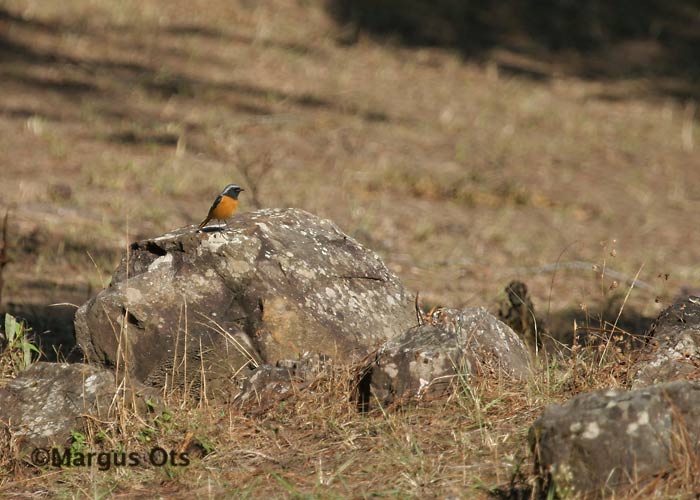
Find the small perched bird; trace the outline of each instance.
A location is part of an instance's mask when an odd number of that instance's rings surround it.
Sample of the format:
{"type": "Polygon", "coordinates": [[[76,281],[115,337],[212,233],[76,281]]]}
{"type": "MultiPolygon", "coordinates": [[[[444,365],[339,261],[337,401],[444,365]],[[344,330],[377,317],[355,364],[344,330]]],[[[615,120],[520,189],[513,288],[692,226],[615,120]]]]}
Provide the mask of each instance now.
{"type": "Polygon", "coordinates": [[[205,219],[199,224],[198,228],[201,229],[205,227],[207,223],[213,219],[221,221],[225,221],[234,215],[238,206],[238,195],[245,190],[237,185],[231,184],[224,188],[220,195],[216,198],[209,211],[205,219]]]}

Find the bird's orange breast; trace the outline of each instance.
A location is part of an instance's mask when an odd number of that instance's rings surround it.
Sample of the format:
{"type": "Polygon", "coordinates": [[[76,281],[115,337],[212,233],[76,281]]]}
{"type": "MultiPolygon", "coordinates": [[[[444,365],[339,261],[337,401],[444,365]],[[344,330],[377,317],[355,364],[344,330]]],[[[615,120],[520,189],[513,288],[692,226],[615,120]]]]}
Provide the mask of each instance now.
{"type": "Polygon", "coordinates": [[[221,200],[218,204],[213,210],[211,214],[211,219],[224,220],[230,217],[235,213],[237,209],[238,201],[228,196],[222,196],[221,200]]]}

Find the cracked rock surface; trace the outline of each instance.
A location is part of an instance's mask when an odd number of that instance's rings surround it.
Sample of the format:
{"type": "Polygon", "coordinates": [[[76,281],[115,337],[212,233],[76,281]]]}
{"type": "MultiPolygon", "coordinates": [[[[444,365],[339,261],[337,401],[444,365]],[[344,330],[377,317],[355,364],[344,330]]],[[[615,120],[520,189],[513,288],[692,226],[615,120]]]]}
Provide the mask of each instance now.
{"type": "Polygon", "coordinates": [[[274,365],[279,360],[297,358],[305,352],[319,353],[346,362],[363,356],[386,340],[405,331],[415,320],[412,301],[397,277],[390,272],[376,254],[343,233],[333,223],[298,209],[266,209],[237,215],[224,227],[207,227],[203,233],[190,226],[149,240],[134,243],[114,274],[111,285],[81,307],[76,314],[76,337],[89,362],[109,366],[123,365],[136,379],[157,387],[182,387],[197,391],[205,385],[208,393],[223,390],[230,380],[262,364],[274,365]]]}

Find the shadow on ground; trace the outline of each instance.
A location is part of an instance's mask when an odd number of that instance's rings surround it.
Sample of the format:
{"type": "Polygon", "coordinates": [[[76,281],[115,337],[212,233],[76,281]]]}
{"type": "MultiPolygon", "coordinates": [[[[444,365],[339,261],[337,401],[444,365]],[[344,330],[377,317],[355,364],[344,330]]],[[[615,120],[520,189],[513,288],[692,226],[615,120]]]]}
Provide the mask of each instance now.
{"type": "Polygon", "coordinates": [[[30,338],[40,349],[42,353],[41,359],[52,362],[61,361],[78,362],[82,360],[82,356],[76,345],[74,325],[73,321],[76,308],[70,305],[56,305],[14,304],[10,303],[0,315],[2,317],[7,313],[11,314],[30,328],[30,338]]]}
{"type": "MultiPolygon", "coordinates": [[[[253,43],[252,38],[194,25],[176,25],[162,27],[163,38],[148,46],[148,50],[157,54],[153,64],[125,60],[117,55],[78,56],[59,48],[58,41],[70,36],[89,38],[92,44],[112,47],[111,53],[118,54],[121,49],[137,50],[143,33],[126,26],[111,26],[99,29],[77,22],[59,21],[48,23],[25,18],[6,9],[0,8],[0,77],[5,83],[55,95],[65,102],[74,104],[70,109],[80,110],[80,105],[87,97],[95,110],[106,116],[137,122],[140,130],[126,130],[104,135],[103,140],[129,145],[138,144],[174,145],[178,137],[172,133],[142,136],[141,130],[161,126],[161,116],[130,104],[131,99],[125,97],[136,88],[140,88],[155,97],[164,101],[177,97],[205,102],[215,100],[217,106],[227,107],[240,115],[258,119],[275,113],[277,102],[293,108],[318,109],[349,116],[357,116],[369,122],[387,122],[393,119],[380,110],[362,109],[355,104],[340,99],[306,92],[294,93],[263,85],[255,85],[234,79],[213,80],[202,75],[193,76],[185,73],[180,67],[194,58],[203,64],[213,64],[225,67],[227,63],[213,54],[194,55],[175,44],[171,38],[197,37],[247,45],[253,43]],[[114,102],[120,103],[115,110],[114,102]]],[[[314,47],[291,42],[267,40],[264,45],[311,57],[323,57],[322,53],[314,47]]],[[[0,111],[20,118],[38,113],[46,117],[51,116],[51,111],[18,108],[0,111]]],[[[193,123],[188,132],[195,135],[200,132],[193,123]]],[[[64,113],[59,119],[66,121],[72,118],[64,113]]]]}
{"type": "MultiPolygon", "coordinates": [[[[682,100],[700,98],[700,58],[700,7],[696,0],[679,0],[668,2],[660,0],[607,2],[602,0],[585,2],[517,0],[502,2],[491,0],[468,2],[457,0],[378,0],[326,0],[327,10],[340,26],[338,37],[340,43],[353,44],[361,33],[392,38],[410,46],[444,46],[456,48],[466,57],[477,60],[492,56],[492,49],[505,49],[515,54],[550,63],[556,60],[555,70],[587,79],[623,79],[639,77],[655,78],[652,87],[659,94],[682,100]]],[[[499,69],[507,74],[540,80],[548,78],[547,72],[532,69],[523,64],[499,62],[499,69]]]]}
{"type": "Polygon", "coordinates": [[[610,338],[612,333],[616,344],[622,346],[626,345],[631,348],[637,348],[645,344],[647,338],[646,334],[655,318],[645,316],[631,307],[625,306],[619,315],[620,305],[615,302],[601,309],[584,311],[579,308],[569,308],[551,313],[546,322],[546,329],[551,339],[545,339],[545,345],[549,341],[557,345],[572,346],[574,342],[574,325],[576,325],[576,342],[580,345],[594,345],[605,344],[610,338]]]}

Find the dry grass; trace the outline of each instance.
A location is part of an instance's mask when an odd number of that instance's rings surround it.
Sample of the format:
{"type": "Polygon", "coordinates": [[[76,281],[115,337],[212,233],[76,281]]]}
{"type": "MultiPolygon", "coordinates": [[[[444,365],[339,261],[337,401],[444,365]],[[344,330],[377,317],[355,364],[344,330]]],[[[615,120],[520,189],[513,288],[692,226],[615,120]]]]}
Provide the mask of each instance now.
{"type": "MultiPolygon", "coordinates": [[[[73,434],[73,450],[81,452],[136,453],[144,465],[154,447],[175,452],[175,460],[163,466],[91,467],[33,468],[21,454],[11,434],[0,467],[5,473],[0,480],[0,493],[9,496],[44,493],[62,496],[97,497],[152,497],[154,493],[172,498],[250,497],[337,498],[399,497],[517,498],[518,492],[528,498],[537,482],[527,436],[528,427],[546,405],[566,400],[576,394],[602,388],[626,387],[630,354],[615,347],[625,341],[606,334],[599,339],[572,348],[568,358],[540,356],[536,376],[528,384],[501,378],[475,379],[465,375],[454,378],[449,396],[435,401],[410,402],[361,414],[351,396],[355,367],[329,365],[309,384],[301,384],[285,399],[253,401],[243,405],[196,399],[166,388],[162,397],[170,410],[160,408],[149,418],[140,417],[129,398],[117,398],[109,417],[87,420],[87,429],[73,434]]],[[[643,483],[629,493],[630,497],[647,493],[682,494],[692,491],[694,482],[683,482],[696,470],[695,457],[679,421],[677,463],[672,482],[643,483]]]]}
{"type": "Polygon", "coordinates": [[[10,211],[2,304],[43,305],[58,302],[79,304],[104,286],[128,242],[201,220],[216,193],[229,182],[243,183],[251,199],[241,198],[242,208],[296,206],[329,218],[381,255],[411,291],[419,291],[425,307],[495,305],[506,283],[515,278],[526,281],[551,344],[567,355],[544,357],[536,379],[526,387],[490,380],[462,383],[448,401],[359,416],[347,397],[346,368],[338,368],[263,415],[211,402],[190,403],[167,394],[175,410],[169,422],[141,434],[145,424],[123,417],[121,425],[94,423],[87,446],[177,449],[190,436],[212,452],[185,468],[116,468],[106,472],[78,469],[36,471],[13,462],[13,474],[0,476],[0,492],[9,495],[39,494],[88,497],[120,496],[215,497],[368,497],[485,496],[496,486],[531,483],[526,428],[545,405],[594,388],[625,386],[630,359],[622,346],[683,287],[699,282],[700,237],[693,220],[700,201],[695,104],[657,95],[642,77],[599,82],[568,77],[553,65],[546,81],[504,75],[497,61],[525,58],[500,47],[481,62],[467,61],[451,51],[432,48],[409,49],[363,38],[355,47],[339,47],[321,2],[152,1],[47,3],[33,0],[10,0],[0,24],[3,35],[0,104],[0,147],[5,154],[0,174],[0,214],[10,211]],[[635,277],[646,286],[629,287],[635,277]]]}

